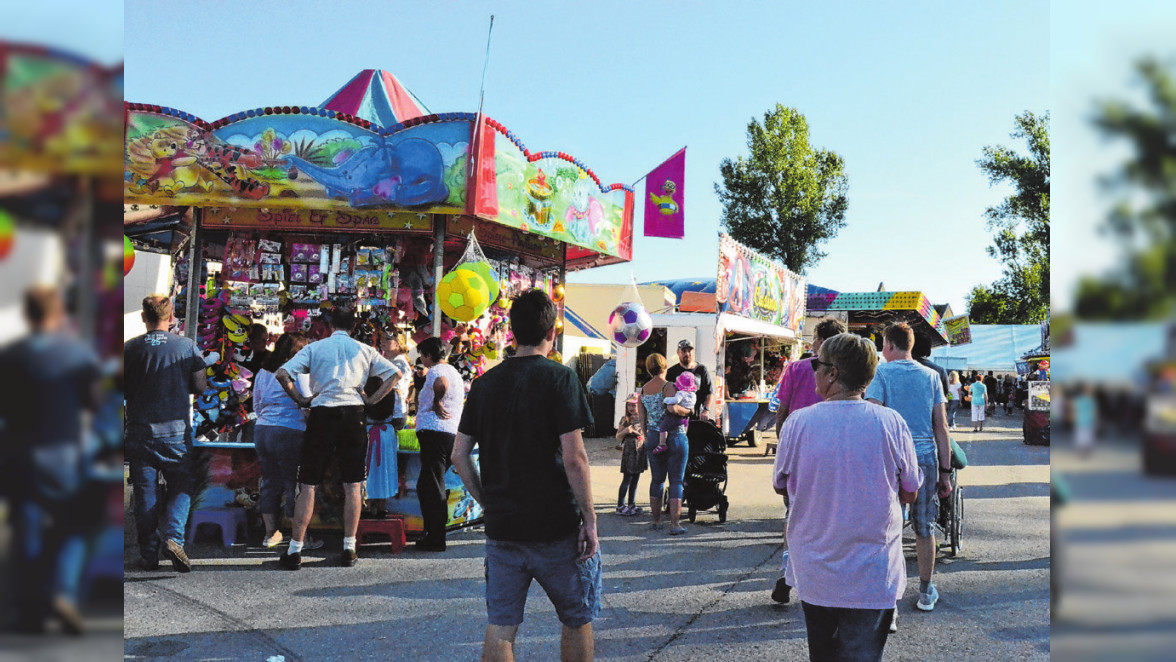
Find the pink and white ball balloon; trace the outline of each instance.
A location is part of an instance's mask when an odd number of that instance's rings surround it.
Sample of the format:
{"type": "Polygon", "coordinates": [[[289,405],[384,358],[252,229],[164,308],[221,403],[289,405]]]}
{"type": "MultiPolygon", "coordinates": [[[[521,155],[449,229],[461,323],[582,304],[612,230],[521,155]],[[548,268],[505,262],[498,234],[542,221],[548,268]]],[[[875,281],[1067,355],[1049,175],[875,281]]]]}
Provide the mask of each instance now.
{"type": "Polygon", "coordinates": [[[612,340],[625,347],[636,347],[647,341],[651,335],[653,325],[651,317],[642,304],[635,302],[626,302],[617,306],[610,315],[608,322],[609,330],[612,340]]]}

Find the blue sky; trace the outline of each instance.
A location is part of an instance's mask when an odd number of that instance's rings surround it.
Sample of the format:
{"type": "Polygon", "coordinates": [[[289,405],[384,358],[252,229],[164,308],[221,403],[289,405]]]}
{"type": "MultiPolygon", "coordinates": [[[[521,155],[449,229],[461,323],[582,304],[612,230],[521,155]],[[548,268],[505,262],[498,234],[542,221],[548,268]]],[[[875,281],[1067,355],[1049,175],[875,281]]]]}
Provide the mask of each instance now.
{"type": "Polygon", "coordinates": [[[745,153],[746,124],[779,102],[798,109],[808,117],[813,144],[841,153],[847,165],[850,204],[845,229],[824,247],[830,255],[807,275],[812,283],[845,291],[872,290],[882,281],[891,290],[919,290],[961,312],[970,287],[999,277],[999,264],[987,257],[983,210],[1007,194],[1005,187],[991,187],[974,164],[985,144],[1008,143],[1014,115],[1024,110],[1045,111],[1050,103],[1050,10],[1047,2],[945,3],[683,3],[679,2],[505,3],[384,3],[258,2],[238,4],[128,0],[125,13],[126,99],[178,107],[209,119],[261,105],[318,103],[363,67],[391,70],[435,112],[476,110],[490,13],[496,14],[486,86],[486,112],[513,130],[533,150],[563,150],[581,159],[605,180],[632,183],[683,145],[688,146],[686,189],[687,239],[644,239],[638,226],[633,263],[576,273],[574,281],[606,282],[715,275],[720,206],[713,191],[721,159],[745,153]]]}

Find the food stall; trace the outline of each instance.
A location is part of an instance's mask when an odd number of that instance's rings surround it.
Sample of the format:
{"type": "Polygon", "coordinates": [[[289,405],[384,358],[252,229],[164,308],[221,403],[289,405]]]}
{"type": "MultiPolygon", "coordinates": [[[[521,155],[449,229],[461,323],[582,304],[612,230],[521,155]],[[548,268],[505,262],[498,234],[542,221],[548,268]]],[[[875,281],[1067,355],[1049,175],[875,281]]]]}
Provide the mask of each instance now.
{"type": "Polygon", "coordinates": [[[644,358],[654,352],[663,354],[671,366],[677,363],[676,352],[679,341],[688,340],[695,345],[695,360],[709,369],[715,389],[712,412],[717,414],[728,443],[743,441],[756,446],[760,431],[769,427],[768,397],[778,381],[784,361],[797,357],[804,314],[806,281],[774,261],[720,233],[717,279],[661,282],[679,297],[677,312],[652,314],[653,332],[649,341],[636,348],[618,347],[618,392],[631,392],[650,377],[644,369],[644,358]]]}
{"type": "MultiPolygon", "coordinates": [[[[323,333],[322,312],[336,305],[353,306],[361,314],[356,338],[376,344],[381,334],[400,329],[419,340],[431,334],[453,342],[458,351],[451,361],[469,381],[482,373],[510,341],[506,318],[509,297],[536,286],[561,301],[566,272],[631,259],[633,190],[620,184],[605,184],[584,163],[561,151],[531,152],[512,131],[494,119],[475,113],[432,113],[389,72],[365,69],[318,106],[275,106],[245,110],[211,122],[179,109],[140,103],[125,103],[124,221],[128,234],[149,224],[169,226],[177,313],[184,332],[204,348],[211,388],[196,400],[197,445],[213,453],[210,485],[223,488],[202,493],[208,505],[248,501],[256,486],[255,455],[247,433],[252,376],[244,367],[252,350],[247,341],[248,325],[260,321],[274,334],[303,329],[314,338],[323,333]],[[444,277],[472,251],[490,267],[486,276],[448,287],[444,277]]],[[[337,523],[340,496],[321,489],[322,519],[337,523]]],[[[456,488],[455,524],[472,512],[456,488]]],[[[409,531],[420,522],[408,516],[409,531]]]]}
{"type": "Polygon", "coordinates": [[[888,324],[904,321],[911,326],[915,334],[928,338],[933,348],[949,344],[949,334],[944,317],[950,317],[950,308],[945,306],[934,306],[924,293],[916,291],[839,292],[831,290],[820,292],[810,292],[807,299],[808,317],[838,316],[846,322],[849,331],[873,339],[879,351],[882,347],[881,329],[888,324]]]}

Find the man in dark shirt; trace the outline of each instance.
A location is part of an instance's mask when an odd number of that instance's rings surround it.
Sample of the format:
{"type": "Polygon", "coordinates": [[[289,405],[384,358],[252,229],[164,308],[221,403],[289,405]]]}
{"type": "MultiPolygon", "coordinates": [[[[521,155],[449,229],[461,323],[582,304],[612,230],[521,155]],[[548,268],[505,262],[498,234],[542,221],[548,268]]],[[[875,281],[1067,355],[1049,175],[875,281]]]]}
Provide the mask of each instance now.
{"type": "Polygon", "coordinates": [[[710,399],[713,389],[711,378],[708,369],[704,365],[695,363],[695,349],[691,340],[684,339],[679,342],[677,351],[680,363],[672,367],[667,371],[666,380],[671,383],[675,383],[677,377],[687,370],[695,374],[698,382],[697,400],[693,414],[693,418],[704,420],[710,420],[710,399]]]}
{"type": "Polygon", "coordinates": [[[556,307],[544,291],[532,290],[514,299],[510,311],[511,328],[519,346],[515,357],[491,369],[473,383],[459,425],[451,460],[472,496],[485,508],[487,601],[488,622],[482,660],[513,660],[513,646],[530,583],[536,579],[544,588],[562,624],[561,650],[564,660],[592,660],[594,647],[592,621],[600,612],[601,574],[595,516],[591,493],[589,465],[580,430],[592,423],[585,391],[573,370],[546,358],[555,340],[556,307]],[[480,474],[471,456],[475,445],[479,447],[480,474]]]}
{"type": "Polygon", "coordinates": [[[248,342],[251,353],[249,360],[242,364],[255,375],[258,373],[268,357],[270,353],[268,349],[269,339],[269,333],[268,329],[265,325],[258,323],[254,323],[249,327],[248,338],[248,342]]]}
{"type": "Polygon", "coordinates": [[[46,617],[58,617],[69,634],[81,634],[82,622],[76,607],[85,559],[85,535],[92,522],[84,506],[86,474],[83,455],[83,410],[93,410],[99,400],[99,361],[90,346],[64,332],[67,320],[61,295],[51,287],[37,285],[24,294],[24,314],[31,334],[7,347],[0,356],[0,372],[7,383],[0,405],[0,451],[8,456],[0,486],[12,496],[10,518],[14,526],[15,578],[13,594],[18,612],[18,629],[27,632],[43,632],[46,617]]]}
{"type": "Polygon", "coordinates": [[[939,376],[945,394],[949,392],[948,384],[949,382],[948,374],[945,368],[931,361],[929,358],[932,349],[930,339],[924,335],[916,334],[911,352],[913,360],[922,365],[935,371],[939,376]]]}
{"type": "Polygon", "coordinates": [[[150,571],[157,568],[162,532],[164,553],[178,572],[190,572],[191,564],[183,548],[193,486],[191,394],[201,394],[207,387],[204,360],[193,340],[167,332],[173,316],[172,301],[164,295],[148,295],[142,302],[142,318],[148,330],[146,334],[131,339],[124,346],[126,405],[125,453],[130,467],[130,477],[134,492],[137,533],[142,567],[150,571]],[[167,489],[159,488],[158,478],[162,474],[167,489]]]}
{"type": "Polygon", "coordinates": [[[998,391],[998,384],[992,370],[989,370],[983,381],[987,391],[987,395],[986,414],[991,415],[995,410],[998,391]]]}

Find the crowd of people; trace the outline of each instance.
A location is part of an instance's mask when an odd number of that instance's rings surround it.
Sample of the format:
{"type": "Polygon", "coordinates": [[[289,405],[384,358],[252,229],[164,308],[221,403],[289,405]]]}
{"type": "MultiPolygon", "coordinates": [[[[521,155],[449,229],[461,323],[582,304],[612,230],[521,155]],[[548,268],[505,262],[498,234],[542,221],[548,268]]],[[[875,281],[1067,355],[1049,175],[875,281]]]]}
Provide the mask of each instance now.
{"type": "MultiPolygon", "coordinates": [[[[283,334],[260,364],[253,397],[257,421],[254,437],[265,479],[260,502],[267,548],[280,545],[282,506],[294,525],[279,567],[299,570],[302,552],[322,544],[307,537],[316,491],[333,461],[344,486],[342,566],[354,566],[362,484],[370,478],[373,452],[366,424],[374,419],[398,429],[405,424],[410,388],[418,393],[416,427],[423,463],[417,487],[425,529],[417,550],[444,552],[447,515],[443,475],[451,464],[485,512],[487,617],[483,659],[511,659],[531,580],[541,583],[562,622],[564,659],[592,659],[592,621],[600,611],[601,567],[587,456],[581,431],[593,423],[586,390],[572,370],[548,358],[556,336],[556,305],[538,289],[516,297],[509,314],[517,351],[465,388],[461,375],[447,364],[447,344],[434,337],[416,346],[424,371],[413,371],[405,358],[406,339],[393,335],[379,349],[352,339],[355,314],[340,306],[329,313],[330,335],[313,343],[300,333],[283,334]]],[[[848,332],[839,320],[823,320],[817,325],[812,356],[786,364],[777,387],[779,441],[772,486],[785,498],[787,545],[771,598],[787,604],[794,589],[805,612],[811,659],[880,659],[889,633],[897,630],[897,604],[907,584],[900,537],[906,508],[914,530],[919,573],[917,609],[933,611],[940,597],[934,576],[939,501],[951,495],[952,452],[948,435],[961,402],[969,402],[976,430],[998,394],[1012,392],[1005,381],[973,374],[966,389],[959,374],[929,367],[908,324],[893,324],[883,332],[882,363],[872,341],[848,332]]],[[[130,462],[142,568],[158,568],[160,553],[180,572],[191,571],[182,529],[190,503],[192,443],[188,397],[204,390],[204,362],[192,341],[166,332],[171,320],[170,300],[152,295],[142,302],[148,333],[127,343],[127,455],[130,462]]],[[[649,354],[644,365],[652,377],[629,397],[616,434],[622,453],[617,515],[643,515],[636,498],[641,473],[649,468],[649,526],[677,537],[687,532],[681,521],[690,419],[711,420],[713,387],[708,369],[695,361],[693,344],[686,339],[677,345],[678,363],[671,368],[662,354],[649,354]]]]}

